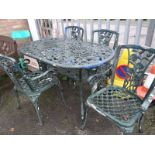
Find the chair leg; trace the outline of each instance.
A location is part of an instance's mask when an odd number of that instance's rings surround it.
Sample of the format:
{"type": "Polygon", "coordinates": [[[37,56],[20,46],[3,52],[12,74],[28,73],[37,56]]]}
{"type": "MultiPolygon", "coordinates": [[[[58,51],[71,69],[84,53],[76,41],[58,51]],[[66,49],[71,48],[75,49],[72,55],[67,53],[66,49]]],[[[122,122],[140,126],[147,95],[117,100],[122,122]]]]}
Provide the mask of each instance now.
{"type": "Polygon", "coordinates": [[[42,116],[39,105],[39,99],[37,98],[33,103],[34,106],[37,113],[37,114],[39,121],[39,125],[43,126],[41,125],[43,125],[42,116]]]}
{"type": "Polygon", "coordinates": [[[63,92],[63,88],[59,80],[58,86],[61,97],[64,105],[67,107],[64,97],[63,92]]]}
{"type": "Polygon", "coordinates": [[[124,130],[123,135],[132,135],[132,132],[125,131],[124,130]]]}
{"type": "Polygon", "coordinates": [[[14,90],[16,98],[16,100],[17,108],[20,109],[20,103],[19,92],[16,90],[14,90]]]}
{"type": "Polygon", "coordinates": [[[81,130],[85,130],[84,129],[86,125],[87,120],[88,108],[86,105],[84,111],[84,116],[82,120],[81,118],[81,130]]]}
{"type": "Polygon", "coordinates": [[[143,133],[144,131],[143,127],[144,125],[144,116],[143,113],[139,120],[139,133],[143,133]]]}
{"type": "Polygon", "coordinates": [[[131,135],[133,133],[134,127],[135,126],[127,127],[122,127],[118,126],[121,130],[123,132],[120,132],[124,135],[131,135]]]}
{"type": "Polygon", "coordinates": [[[73,89],[75,89],[77,86],[76,82],[74,81],[76,80],[69,79],[69,84],[72,85],[73,85],[73,89]]]}
{"type": "Polygon", "coordinates": [[[74,90],[77,86],[76,82],[74,80],[73,82],[73,88],[74,90]]]}
{"type": "MultiPolygon", "coordinates": [[[[1,90],[0,92],[0,106],[1,104],[2,99],[1,94],[1,90]]],[[[1,78],[1,77],[0,76],[0,78],[1,78]]]]}

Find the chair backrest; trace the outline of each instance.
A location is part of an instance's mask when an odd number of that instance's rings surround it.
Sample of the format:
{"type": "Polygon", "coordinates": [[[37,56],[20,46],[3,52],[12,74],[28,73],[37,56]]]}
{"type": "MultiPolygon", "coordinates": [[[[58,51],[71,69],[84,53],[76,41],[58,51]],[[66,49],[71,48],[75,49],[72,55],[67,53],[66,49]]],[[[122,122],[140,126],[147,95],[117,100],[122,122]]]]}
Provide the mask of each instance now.
{"type": "Polygon", "coordinates": [[[17,87],[21,88],[17,78],[17,73],[19,73],[18,76],[23,74],[21,73],[23,72],[19,72],[18,67],[17,69],[18,65],[15,59],[4,55],[0,54],[0,66],[3,70],[10,78],[16,87],[17,87]]]}
{"type": "Polygon", "coordinates": [[[1,36],[0,34],[0,54],[7,55],[14,55],[16,59],[18,55],[17,52],[17,45],[15,41],[11,38],[6,36],[1,36]]]}
{"type": "Polygon", "coordinates": [[[115,31],[105,29],[101,29],[99,30],[94,30],[92,33],[92,42],[94,42],[95,36],[96,33],[97,35],[97,40],[99,44],[103,44],[104,45],[109,46],[112,41],[113,38],[113,44],[112,48],[115,49],[118,45],[118,41],[119,33],[115,31]]]}
{"type": "MultiPolygon", "coordinates": [[[[136,95],[136,89],[137,87],[142,85],[145,79],[145,73],[147,69],[148,69],[150,65],[155,59],[155,49],[148,47],[143,47],[139,45],[119,45],[117,49],[115,54],[115,58],[113,66],[112,83],[111,83],[113,86],[117,70],[116,68],[119,68],[122,72],[124,75],[124,81],[123,88],[127,89],[132,93],[136,95]],[[120,66],[118,66],[118,64],[120,56],[124,50],[127,50],[128,54],[129,55],[125,58],[128,58],[128,63],[127,61],[126,70],[122,65],[122,69],[120,64],[120,66]]],[[[153,99],[155,95],[155,79],[154,79],[150,87],[150,88],[142,102],[142,108],[145,112],[147,110],[153,99]]]]}
{"type": "Polygon", "coordinates": [[[66,38],[70,39],[74,39],[79,40],[77,39],[83,40],[84,29],[82,27],[76,26],[67,26],[65,29],[65,39],[68,39],[66,38]]]}
{"type": "MultiPolygon", "coordinates": [[[[114,80],[117,78],[117,74],[122,74],[122,79],[119,80],[123,80],[123,87],[135,93],[136,88],[142,84],[144,80],[145,73],[151,63],[153,63],[153,61],[155,58],[155,49],[147,47],[143,47],[138,45],[119,45],[117,49],[115,54],[115,58],[113,66],[112,85],[114,84],[114,80]],[[123,64],[119,64],[119,59],[125,50],[126,53],[127,51],[126,59],[128,59],[124,61],[125,65],[123,64]],[[119,69],[120,71],[117,70],[119,69]]],[[[123,60],[122,61],[123,63],[123,60]]]]}

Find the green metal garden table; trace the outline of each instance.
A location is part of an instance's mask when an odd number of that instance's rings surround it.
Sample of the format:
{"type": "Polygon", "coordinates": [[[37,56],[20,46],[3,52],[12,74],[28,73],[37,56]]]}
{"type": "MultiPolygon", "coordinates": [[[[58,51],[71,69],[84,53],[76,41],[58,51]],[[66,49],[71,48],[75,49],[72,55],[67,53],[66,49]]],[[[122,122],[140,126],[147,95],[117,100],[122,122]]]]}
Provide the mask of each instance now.
{"type": "Polygon", "coordinates": [[[25,55],[29,56],[45,63],[53,66],[56,68],[70,69],[74,70],[74,69],[79,71],[79,80],[80,92],[81,112],[81,117],[83,120],[84,112],[83,89],[83,82],[82,71],[85,70],[95,68],[100,66],[108,62],[113,59],[114,55],[114,50],[110,49],[109,47],[104,45],[100,45],[96,43],[86,42],[79,40],[69,39],[71,40],[63,39],[57,39],[59,38],[52,39],[47,38],[42,40],[34,41],[30,43],[26,43],[20,50],[21,53],[25,55]]]}

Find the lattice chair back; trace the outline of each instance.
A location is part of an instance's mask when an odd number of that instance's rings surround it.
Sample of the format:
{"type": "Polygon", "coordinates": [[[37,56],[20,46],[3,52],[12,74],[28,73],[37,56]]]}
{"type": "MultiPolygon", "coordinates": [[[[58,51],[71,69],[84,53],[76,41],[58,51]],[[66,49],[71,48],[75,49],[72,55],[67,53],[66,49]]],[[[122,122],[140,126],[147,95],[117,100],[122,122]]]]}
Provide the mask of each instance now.
{"type": "Polygon", "coordinates": [[[17,77],[20,76],[18,77],[22,76],[22,72],[19,72],[18,64],[17,63],[15,59],[7,56],[3,56],[5,55],[0,54],[0,66],[4,72],[8,75],[16,87],[22,88],[21,87],[18,81],[17,77]]]}
{"type": "Polygon", "coordinates": [[[16,59],[17,57],[17,45],[15,41],[11,38],[6,36],[0,36],[0,53],[4,55],[14,55],[15,57],[16,59]]]}
{"type": "Polygon", "coordinates": [[[138,45],[121,45],[120,47],[119,45],[116,51],[115,58],[113,66],[112,84],[113,85],[117,85],[116,80],[115,82],[116,76],[119,76],[120,80],[122,80],[123,82],[122,88],[123,87],[134,93],[136,92],[136,88],[141,85],[142,85],[143,82],[145,77],[145,73],[151,63],[153,63],[153,61],[155,58],[155,49],[147,47],[143,47],[138,45]],[[125,52],[127,52],[126,58],[127,58],[126,62],[123,62],[127,64],[118,64],[120,56],[121,56],[123,52],[127,51],[125,52]]]}
{"type": "Polygon", "coordinates": [[[118,33],[115,31],[105,29],[102,29],[98,30],[94,30],[92,33],[92,41],[93,43],[97,36],[97,42],[100,44],[107,45],[105,46],[110,46],[110,42],[112,44],[112,48],[115,49],[118,45],[118,43],[119,33],[118,33]],[[113,41],[113,45],[112,43],[113,41]]]}
{"type": "Polygon", "coordinates": [[[82,27],[76,26],[67,26],[65,29],[65,39],[70,39],[83,40],[84,29],[82,27]]]}

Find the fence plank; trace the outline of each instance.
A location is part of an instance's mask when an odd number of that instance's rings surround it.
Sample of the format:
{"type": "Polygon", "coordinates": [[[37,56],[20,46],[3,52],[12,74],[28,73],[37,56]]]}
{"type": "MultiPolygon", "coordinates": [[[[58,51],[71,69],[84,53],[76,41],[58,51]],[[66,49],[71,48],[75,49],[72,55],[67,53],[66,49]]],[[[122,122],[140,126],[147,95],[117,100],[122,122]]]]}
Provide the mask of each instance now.
{"type": "Polygon", "coordinates": [[[43,38],[49,37],[51,35],[52,37],[52,31],[50,25],[51,27],[49,20],[50,19],[42,19],[41,22],[41,27],[43,34],[43,38]]]}
{"type": "Polygon", "coordinates": [[[102,20],[100,19],[98,19],[98,28],[99,30],[102,29],[102,20]]]}
{"type": "Polygon", "coordinates": [[[45,27],[47,27],[46,20],[47,19],[42,19],[42,28],[44,36],[45,39],[47,36],[47,31],[45,27]]]}
{"type": "Polygon", "coordinates": [[[46,29],[43,28],[47,25],[44,23],[46,23],[44,19],[41,19],[41,27],[43,34],[43,38],[46,38],[46,33],[47,35],[46,29]]]}
{"type": "Polygon", "coordinates": [[[47,21],[49,22],[47,23],[51,29],[53,25],[52,24],[52,19],[48,19],[47,21]]]}
{"type": "Polygon", "coordinates": [[[77,26],[80,26],[80,19],[78,19],[77,22],[77,26]]]}
{"type": "Polygon", "coordinates": [[[40,19],[35,19],[38,32],[39,36],[39,39],[43,38],[42,37],[42,33],[41,28],[40,19]]]}
{"type": "Polygon", "coordinates": [[[40,25],[41,37],[42,38],[44,38],[44,32],[42,30],[42,20],[40,19],[39,21],[40,25]]]}
{"type": "Polygon", "coordinates": [[[115,22],[116,26],[115,27],[115,31],[119,32],[120,24],[120,19],[116,19],[115,22]]]}
{"type": "Polygon", "coordinates": [[[129,35],[130,29],[130,21],[132,20],[128,19],[126,21],[125,27],[124,40],[124,44],[128,44],[129,35]]]}
{"type": "Polygon", "coordinates": [[[106,22],[106,29],[110,29],[110,19],[107,19],[106,22]]]}
{"type": "Polygon", "coordinates": [[[68,19],[66,19],[66,27],[69,26],[68,19]]]}
{"type": "MultiPolygon", "coordinates": [[[[67,24],[68,22],[68,25],[78,25],[80,24],[84,29],[85,30],[84,35],[84,41],[91,41],[92,39],[92,32],[94,28],[101,29],[106,27],[107,29],[110,28],[110,19],[105,20],[101,19],[100,19],[94,23],[94,21],[93,19],[89,20],[85,19],[83,20],[79,20],[81,19],[75,20],[73,19],[69,21],[67,20],[65,21],[61,19],[52,20],[52,22],[51,21],[51,19],[35,19],[36,27],[38,31],[39,38],[45,38],[49,36],[52,36],[53,32],[57,32],[53,34],[55,35],[56,33],[56,37],[64,37],[64,28],[67,24]],[[96,28],[95,25],[96,27],[95,23],[99,24],[97,26],[96,28]],[[55,27],[52,27],[51,23],[53,23],[53,26],[55,27]],[[51,33],[52,31],[52,35],[51,33]]],[[[145,43],[147,46],[151,46],[152,41],[154,32],[155,24],[155,20],[151,19],[147,31],[147,35],[145,43]]],[[[136,26],[135,28],[136,30],[134,42],[135,44],[139,44],[141,36],[140,34],[142,33],[141,30],[143,25],[143,21],[144,20],[140,19],[136,22],[136,26]]],[[[125,31],[123,36],[120,41],[122,42],[122,39],[124,44],[127,44],[129,39],[130,27],[131,20],[129,19],[125,21],[125,25],[123,25],[123,29],[125,26],[125,31]]],[[[120,19],[116,19],[114,22],[114,28],[118,33],[122,27],[120,19]]]]}
{"type": "Polygon", "coordinates": [[[92,43],[93,38],[92,34],[94,27],[93,19],[91,19],[90,22],[90,31],[91,37],[91,41],[92,43]]]}
{"type": "Polygon", "coordinates": [[[141,31],[142,25],[143,20],[142,19],[138,19],[136,28],[135,41],[134,43],[137,44],[139,44],[141,31]]]}
{"type": "Polygon", "coordinates": [[[57,18],[56,20],[56,30],[57,28],[56,33],[56,34],[59,39],[60,33],[59,24],[59,20],[57,18]]]}
{"type": "Polygon", "coordinates": [[[84,31],[85,29],[84,33],[84,37],[86,42],[87,42],[87,19],[85,19],[84,22],[84,31]]]}
{"type": "Polygon", "coordinates": [[[52,19],[48,19],[46,23],[47,27],[49,27],[48,31],[47,29],[48,34],[48,38],[49,36],[53,37],[55,35],[53,34],[54,30],[53,26],[54,26],[52,22],[53,22],[52,19]]]}
{"type": "Polygon", "coordinates": [[[71,26],[74,26],[74,19],[71,19],[71,26]]]}
{"type": "Polygon", "coordinates": [[[64,39],[64,22],[62,18],[61,20],[61,24],[63,37],[64,39]]]}
{"type": "Polygon", "coordinates": [[[151,19],[149,23],[148,29],[147,30],[147,34],[145,44],[147,46],[151,46],[152,44],[153,37],[154,35],[155,23],[155,19],[151,19]]]}

